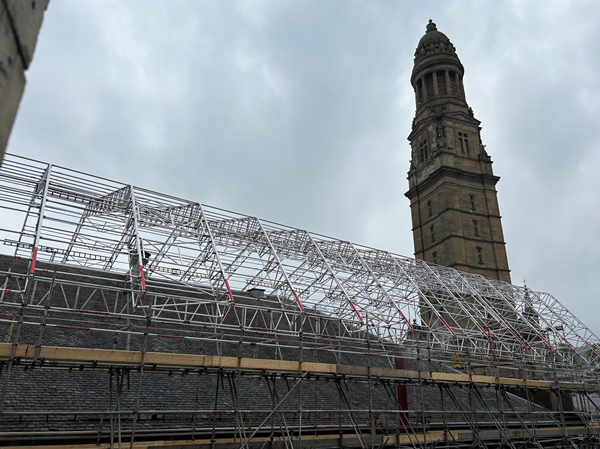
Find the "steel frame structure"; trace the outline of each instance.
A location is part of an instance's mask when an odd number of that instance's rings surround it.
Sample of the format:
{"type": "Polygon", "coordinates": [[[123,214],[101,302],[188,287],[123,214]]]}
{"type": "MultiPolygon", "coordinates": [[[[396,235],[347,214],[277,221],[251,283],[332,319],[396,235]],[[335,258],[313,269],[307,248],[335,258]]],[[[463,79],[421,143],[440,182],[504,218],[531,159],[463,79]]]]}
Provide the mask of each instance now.
{"type": "Polygon", "coordinates": [[[382,342],[400,344],[405,348],[418,346],[415,334],[424,335],[440,352],[457,353],[470,348],[474,359],[511,359],[515,353],[523,353],[526,360],[535,364],[553,359],[564,365],[594,365],[599,356],[600,339],[555,298],[548,294],[382,251],[288,227],[51,165],[7,154],[0,173],[0,208],[22,217],[22,229],[1,229],[3,248],[12,247],[15,256],[30,258],[32,274],[38,262],[51,262],[128,274],[132,280],[132,305],[148,308],[147,279],[193,287],[206,295],[206,301],[182,297],[169,299],[154,305],[153,312],[158,317],[165,312],[184,312],[193,321],[199,305],[207,301],[215,306],[215,320],[221,319],[236,305],[233,292],[261,288],[278,300],[290,325],[308,311],[340,320],[348,332],[362,338],[367,328],[382,342]]]}
{"type": "MultiPolygon", "coordinates": [[[[57,328],[142,337],[145,355],[147,338],[176,338],[234,346],[258,346],[299,350],[301,368],[303,351],[330,352],[340,365],[348,355],[384,358],[392,368],[399,357],[429,364],[441,363],[474,374],[485,374],[583,383],[596,378],[594,369],[600,358],[600,339],[552,295],[387,252],[335,239],[18,156],[7,154],[0,168],[0,252],[29,260],[27,272],[1,272],[0,306],[4,310],[0,322],[10,326],[13,350],[6,362],[0,411],[12,373],[19,362],[16,356],[20,330],[26,325],[40,329],[33,365],[38,363],[44,329],[57,328]],[[98,316],[122,319],[129,323],[125,330],[105,326],[98,316]],[[252,303],[240,299],[254,289],[265,289],[265,298],[252,303]],[[93,295],[102,296],[101,308],[88,307],[93,295]],[[172,335],[151,327],[151,323],[166,327],[172,335]],[[112,282],[115,275],[127,280],[122,286],[112,282]],[[65,293],[76,287],[76,295],[65,293]]],[[[576,447],[568,431],[569,412],[583,423],[584,433],[597,439],[598,410],[590,396],[593,390],[578,391],[580,406],[574,411],[540,411],[529,401],[528,423],[522,420],[507,392],[500,389],[497,398],[506,410],[497,413],[489,409],[484,415],[508,446],[515,447],[508,434],[506,418],[522,427],[522,437],[536,442],[537,415],[559,427],[562,440],[576,447]]],[[[302,410],[282,410],[274,379],[282,374],[276,370],[270,390],[274,400],[272,411],[246,411],[280,423],[283,441],[296,431],[302,432],[302,410]],[[299,412],[300,422],[293,433],[285,424],[287,414],[299,412]]],[[[395,416],[416,445],[426,446],[427,420],[424,410],[399,411],[397,403],[386,412],[395,416]],[[422,415],[420,426],[401,417],[422,415]]],[[[372,445],[361,436],[367,431],[374,436],[373,408],[351,411],[338,377],[334,377],[354,432],[363,448],[372,445]],[[367,430],[353,416],[371,415],[367,430]]],[[[440,410],[439,416],[448,432],[447,417],[459,414],[477,439],[479,419],[468,410],[440,410]]],[[[246,433],[244,447],[261,427],[246,426],[236,409],[236,425],[246,433]]],[[[487,407],[475,381],[468,384],[471,400],[487,407]]],[[[385,380],[368,377],[359,380],[368,384],[369,395],[374,382],[391,389],[385,380]]],[[[302,387],[309,374],[301,369],[291,390],[302,387]]],[[[140,391],[145,364],[143,357],[138,367],[140,391]]],[[[450,385],[442,382],[439,387],[452,400],[450,385]]],[[[133,411],[120,411],[118,416],[140,413],[137,401],[133,411]]],[[[116,383],[128,366],[117,365],[116,383]]],[[[97,413],[114,419],[115,411],[107,410],[97,413]]],[[[428,385],[420,376],[414,385],[428,385]]],[[[325,415],[324,409],[304,412],[325,415]]],[[[136,431],[134,418],[131,439],[136,431]]]]}

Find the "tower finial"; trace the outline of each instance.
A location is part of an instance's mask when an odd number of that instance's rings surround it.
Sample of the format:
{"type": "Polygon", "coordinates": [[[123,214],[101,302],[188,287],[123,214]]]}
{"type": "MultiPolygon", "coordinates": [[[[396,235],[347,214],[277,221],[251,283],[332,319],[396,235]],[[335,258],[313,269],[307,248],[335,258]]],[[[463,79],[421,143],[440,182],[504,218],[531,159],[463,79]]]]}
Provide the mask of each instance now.
{"type": "Polygon", "coordinates": [[[431,20],[433,19],[429,19],[429,22],[426,27],[426,32],[434,31],[438,31],[437,30],[436,24],[431,20]]]}

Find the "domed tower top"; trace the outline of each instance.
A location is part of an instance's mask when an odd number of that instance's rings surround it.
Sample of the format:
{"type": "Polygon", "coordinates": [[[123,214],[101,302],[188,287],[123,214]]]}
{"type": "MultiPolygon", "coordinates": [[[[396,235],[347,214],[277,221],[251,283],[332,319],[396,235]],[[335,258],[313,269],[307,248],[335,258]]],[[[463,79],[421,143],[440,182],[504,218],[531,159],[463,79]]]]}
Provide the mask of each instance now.
{"type": "Polygon", "coordinates": [[[446,58],[436,58],[437,60],[444,59],[450,59],[460,65],[460,62],[454,46],[445,34],[437,30],[436,24],[430,19],[426,27],[426,33],[419,42],[415,54],[415,67],[423,60],[443,55],[446,58]]]}
{"type": "Polygon", "coordinates": [[[462,80],[464,73],[464,68],[457,55],[455,47],[446,35],[438,30],[436,24],[430,19],[426,27],[426,33],[420,40],[415,52],[414,63],[411,79],[411,83],[415,89],[417,110],[426,103],[444,97],[453,97],[457,99],[465,100],[464,90],[462,88],[462,80]]]}

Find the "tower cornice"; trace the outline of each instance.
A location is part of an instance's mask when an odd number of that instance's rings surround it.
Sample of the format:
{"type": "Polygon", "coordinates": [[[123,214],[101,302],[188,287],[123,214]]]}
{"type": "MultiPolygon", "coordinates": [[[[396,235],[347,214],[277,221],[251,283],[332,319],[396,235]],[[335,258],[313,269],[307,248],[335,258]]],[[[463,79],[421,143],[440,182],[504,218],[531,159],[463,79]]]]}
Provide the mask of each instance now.
{"type": "MultiPolygon", "coordinates": [[[[410,199],[423,192],[435,186],[436,182],[446,176],[472,181],[485,182],[490,182],[494,187],[501,177],[484,173],[468,171],[460,168],[445,166],[441,166],[428,175],[425,179],[409,189],[405,194],[406,197],[410,199]]],[[[409,174],[408,179],[417,174],[412,171],[409,174]]]]}
{"type": "Polygon", "coordinates": [[[447,120],[459,120],[463,122],[471,124],[471,125],[479,130],[481,122],[469,114],[469,113],[462,110],[450,111],[445,110],[440,113],[436,113],[433,107],[422,113],[421,117],[415,118],[411,132],[407,138],[407,140],[412,141],[416,135],[417,135],[425,128],[432,124],[447,120]]]}

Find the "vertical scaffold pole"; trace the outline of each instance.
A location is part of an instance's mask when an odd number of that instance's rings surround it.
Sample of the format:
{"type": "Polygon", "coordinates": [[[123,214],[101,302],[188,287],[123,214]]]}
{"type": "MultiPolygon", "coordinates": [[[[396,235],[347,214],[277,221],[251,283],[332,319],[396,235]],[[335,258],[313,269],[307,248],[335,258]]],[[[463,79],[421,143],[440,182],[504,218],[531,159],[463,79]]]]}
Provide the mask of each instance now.
{"type": "MultiPolygon", "coordinates": [[[[130,185],[130,197],[132,212],[134,231],[135,242],[138,259],[139,270],[141,289],[141,293],[138,298],[135,302],[135,307],[137,308],[145,295],[146,289],[146,284],[144,272],[143,259],[141,240],[139,232],[138,213],[138,208],[137,203],[135,198],[134,189],[133,185],[130,185]]],[[[132,278],[134,273],[130,272],[132,278]]]]}
{"type": "Polygon", "coordinates": [[[23,291],[22,301],[20,314],[18,320],[16,332],[6,373],[2,392],[0,395],[0,412],[2,412],[5,403],[8,387],[8,383],[10,378],[19,341],[21,330],[25,316],[25,312],[27,307],[29,286],[35,275],[35,269],[39,244],[48,191],[49,182],[52,168],[52,164],[49,164],[45,174],[45,179],[36,230],[30,263],[23,291]]]}
{"type": "Polygon", "coordinates": [[[39,213],[36,228],[31,258],[28,275],[24,289],[26,295],[28,288],[28,286],[35,273],[35,271],[40,240],[47,199],[48,191],[53,164],[49,164],[45,175],[45,179],[39,213]]]}

